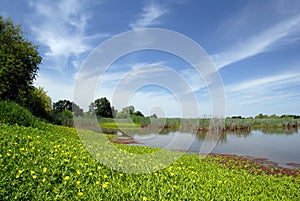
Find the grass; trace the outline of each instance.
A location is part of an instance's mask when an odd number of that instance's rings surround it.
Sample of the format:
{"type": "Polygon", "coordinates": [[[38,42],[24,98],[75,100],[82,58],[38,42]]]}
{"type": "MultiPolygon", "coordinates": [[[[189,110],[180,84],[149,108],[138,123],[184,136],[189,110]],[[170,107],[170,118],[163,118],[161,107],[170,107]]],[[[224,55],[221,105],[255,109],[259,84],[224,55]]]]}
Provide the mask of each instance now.
{"type": "MultiPolygon", "coordinates": [[[[261,172],[257,174],[235,166],[229,167],[219,164],[211,155],[201,161],[197,155],[191,154],[184,155],[163,169],[158,168],[155,172],[150,171],[144,174],[130,174],[114,170],[100,163],[91,155],[99,154],[106,157],[106,161],[116,161],[121,163],[122,159],[116,154],[108,154],[109,146],[113,146],[121,153],[125,153],[129,156],[138,155],[150,155],[161,150],[140,146],[112,145],[103,145],[103,142],[95,141],[93,145],[83,144],[80,138],[87,139],[102,138],[106,136],[87,131],[81,131],[77,134],[75,129],[47,124],[42,124],[35,128],[0,123],[0,200],[145,200],[249,200],[299,200],[300,194],[300,180],[299,176],[294,177],[285,175],[278,177],[261,172]],[[93,146],[102,148],[102,152],[90,153],[86,150],[93,146]]],[[[142,164],[134,164],[137,166],[142,164]]]]}
{"type": "Polygon", "coordinates": [[[132,129],[140,129],[141,125],[133,123],[122,123],[114,122],[110,122],[108,123],[104,123],[100,124],[100,127],[103,128],[119,129],[127,129],[125,130],[132,129]]]}

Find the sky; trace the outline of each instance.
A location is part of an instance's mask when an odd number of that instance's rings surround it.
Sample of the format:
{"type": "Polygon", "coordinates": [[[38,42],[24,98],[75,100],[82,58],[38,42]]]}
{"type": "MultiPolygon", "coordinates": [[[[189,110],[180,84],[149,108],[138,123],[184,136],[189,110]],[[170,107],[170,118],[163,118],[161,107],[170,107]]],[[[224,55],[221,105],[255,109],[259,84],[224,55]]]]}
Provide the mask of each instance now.
{"type": "MultiPolygon", "coordinates": [[[[91,56],[99,46],[123,33],[154,28],[171,31],[180,34],[198,44],[211,61],[210,66],[219,77],[221,82],[217,82],[218,86],[223,89],[225,97],[224,102],[225,116],[239,115],[247,117],[259,114],[300,114],[300,2],[296,0],[235,1],[201,0],[167,0],[163,1],[113,0],[29,0],[25,1],[13,0],[0,0],[0,15],[11,18],[14,23],[21,24],[27,40],[38,46],[39,53],[43,58],[35,85],[43,88],[54,102],[64,99],[73,100],[86,111],[91,100],[106,96],[119,111],[125,106],[132,105],[146,115],[155,113],[160,117],[201,117],[214,114],[214,108],[223,107],[222,103],[214,102],[216,97],[211,87],[213,83],[205,73],[197,71],[194,64],[177,55],[155,49],[146,49],[121,55],[108,65],[103,67],[104,71],[99,70],[101,51],[97,51],[100,57],[94,58],[94,68],[83,70],[87,62],[91,60],[91,56]],[[85,81],[85,88],[75,97],[78,91],[77,84],[85,81]],[[91,91],[93,99],[85,95],[85,91],[91,91]]],[[[134,38],[132,40],[120,42],[114,51],[137,43],[134,38]]],[[[175,41],[168,45],[185,50],[185,45],[175,41]]],[[[202,66],[207,65],[199,58],[202,66]]],[[[160,42],[164,46],[164,39],[160,42]]],[[[154,37],[149,36],[149,41],[154,37]]]]}

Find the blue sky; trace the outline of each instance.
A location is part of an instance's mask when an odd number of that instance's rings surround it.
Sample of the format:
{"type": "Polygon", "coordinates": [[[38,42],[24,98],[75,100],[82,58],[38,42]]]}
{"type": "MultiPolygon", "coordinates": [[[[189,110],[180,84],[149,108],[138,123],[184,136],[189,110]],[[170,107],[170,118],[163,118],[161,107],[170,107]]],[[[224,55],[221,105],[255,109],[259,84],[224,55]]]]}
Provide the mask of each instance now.
{"type": "MultiPolygon", "coordinates": [[[[254,1],[206,1],[190,0],[142,1],[126,0],[120,1],[110,0],[47,1],[43,0],[35,1],[0,0],[0,14],[5,17],[10,17],[16,23],[22,24],[23,29],[26,33],[26,38],[39,46],[39,51],[43,59],[35,85],[43,87],[47,91],[53,102],[63,99],[73,100],[74,88],[78,74],[83,62],[94,48],[115,35],[127,31],[144,28],[157,28],[168,29],[187,36],[196,42],[208,53],[219,70],[224,86],[226,98],[226,116],[238,115],[247,116],[253,116],[259,113],[272,114],[300,114],[300,2],[296,0],[292,1],[254,1]]],[[[181,106],[191,104],[187,97],[184,104],[175,97],[177,93],[162,86],[151,85],[143,86],[133,93],[129,94],[131,85],[123,85],[122,92],[115,99],[116,88],[122,81],[138,83],[142,85],[145,80],[156,82],[163,80],[176,86],[177,82],[168,76],[173,71],[188,84],[196,98],[199,111],[195,112],[192,107],[184,112],[185,117],[195,117],[212,113],[212,100],[203,80],[188,63],[173,55],[163,52],[147,50],[129,54],[119,59],[112,64],[102,77],[94,94],[95,98],[106,96],[119,110],[124,106],[132,104],[139,110],[148,115],[154,112],[161,116],[179,117],[183,114],[181,106]],[[123,93],[130,97],[130,101],[121,101],[123,93]]],[[[88,103],[83,102],[79,105],[86,110],[88,103]]]]}

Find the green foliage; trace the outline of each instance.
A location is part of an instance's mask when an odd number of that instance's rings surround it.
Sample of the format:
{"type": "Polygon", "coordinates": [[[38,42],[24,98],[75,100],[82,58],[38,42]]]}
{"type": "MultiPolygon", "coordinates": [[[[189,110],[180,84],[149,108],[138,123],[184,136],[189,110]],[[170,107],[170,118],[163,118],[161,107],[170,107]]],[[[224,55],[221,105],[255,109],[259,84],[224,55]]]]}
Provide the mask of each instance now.
{"type": "Polygon", "coordinates": [[[34,115],[41,118],[49,120],[50,118],[50,114],[52,109],[51,104],[51,99],[44,90],[44,89],[40,87],[38,88],[35,87],[31,89],[24,100],[22,101],[24,106],[29,109],[32,113],[34,115]]]}
{"type": "MultiPolygon", "coordinates": [[[[46,124],[39,128],[24,127],[13,125],[0,124],[0,200],[299,200],[300,194],[300,178],[284,176],[277,178],[271,175],[261,174],[262,175],[251,174],[244,170],[237,168],[227,168],[214,162],[209,156],[201,160],[197,154],[186,154],[167,168],[145,174],[128,174],[112,170],[96,161],[84,148],[74,129],[46,124]]],[[[129,153],[142,154],[155,152],[160,150],[139,146],[114,145],[129,153]]],[[[107,160],[112,160],[121,156],[111,154],[107,160]]],[[[91,132],[83,131],[82,136],[91,136],[91,132]]],[[[103,153],[108,150],[103,148],[103,153]]],[[[97,142],[101,148],[101,142],[97,142]]]]}
{"type": "Polygon", "coordinates": [[[112,109],[110,103],[106,97],[104,97],[102,98],[97,99],[94,101],[95,102],[90,104],[90,110],[95,112],[95,114],[99,117],[112,118],[113,116],[112,109]]]}
{"type": "Polygon", "coordinates": [[[132,106],[128,106],[124,108],[123,108],[121,112],[118,112],[116,117],[119,118],[124,118],[122,119],[130,118],[131,118],[131,117],[135,110],[134,106],[130,105],[132,106]]]}
{"type": "Polygon", "coordinates": [[[54,103],[53,104],[53,111],[57,113],[61,113],[65,110],[68,110],[74,113],[75,116],[82,116],[83,114],[83,109],[82,109],[75,103],[68,100],[60,100],[54,103]]]}
{"type": "Polygon", "coordinates": [[[0,101],[0,122],[1,122],[9,124],[16,124],[26,126],[33,126],[35,123],[36,119],[29,110],[21,106],[14,102],[6,101],[0,101]]]}
{"type": "Polygon", "coordinates": [[[21,103],[23,99],[27,97],[28,93],[32,87],[33,81],[36,78],[39,67],[38,66],[41,62],[42,58],[40,57],[36,46],[32,45],[32,43],[25,40],[20,25],[14,25],[10,19],[3,19],[0,15],[0,83],[0,100],[12,100],[21,103]]]}
{"type": "Polygon", "coordinates": [[[54,124],[58,125],[62,125],[65,126],[72,127],[74,123],[73,118],[73,113],[69,110],[66,109],[61,112],[52,112],[51,114],[52,118],[51,120],[54,124]]]}

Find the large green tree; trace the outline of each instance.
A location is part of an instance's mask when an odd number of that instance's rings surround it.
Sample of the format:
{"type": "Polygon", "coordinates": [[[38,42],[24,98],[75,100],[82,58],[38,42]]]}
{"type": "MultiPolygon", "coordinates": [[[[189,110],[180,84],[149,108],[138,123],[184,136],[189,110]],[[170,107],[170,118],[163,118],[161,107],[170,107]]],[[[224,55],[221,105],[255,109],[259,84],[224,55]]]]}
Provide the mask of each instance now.
{"type": "Polygon", "coordinates": [[[5,19],[0,15],[0,81],[0,100],[11,100],[16,101],[22,104],[22,102],[33,88],[32,84],[37,75],[39,69],[39,65],[42,60],[37,50],[37,46],[35,46],[24,38],[24,35],[20,25],[14,25],[10,19],[5,19]]]}
{"type": "Polygon", "coordinates": [[[82,116],[83,114],[83,109],[82,109],[75,103],[68,100],[60,100],[54,103],[53,104],[53,111],[57,113],[61,113],[66,110],[70,110],[69,111],[74,113],[75,116],[82,116]]]}
{"type": "Polygon", "coordinates": [[[90,104],[94,106],[94,110],[96,115],[100,117],[113,118],[113,114],[110,102],[109,103],[108,99],[105,97],[102,98],[96,99],[93,104],[90,104]]]}

